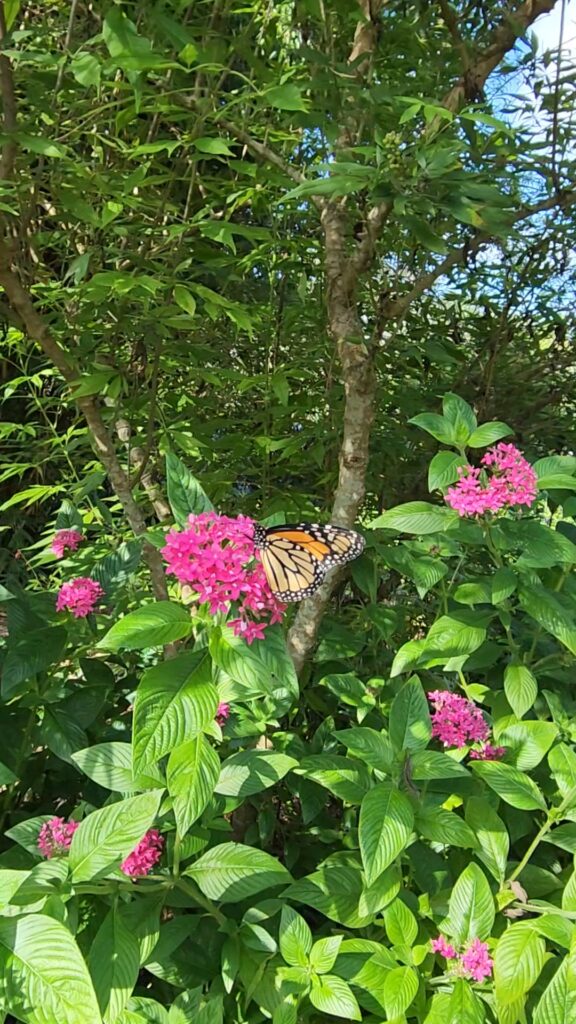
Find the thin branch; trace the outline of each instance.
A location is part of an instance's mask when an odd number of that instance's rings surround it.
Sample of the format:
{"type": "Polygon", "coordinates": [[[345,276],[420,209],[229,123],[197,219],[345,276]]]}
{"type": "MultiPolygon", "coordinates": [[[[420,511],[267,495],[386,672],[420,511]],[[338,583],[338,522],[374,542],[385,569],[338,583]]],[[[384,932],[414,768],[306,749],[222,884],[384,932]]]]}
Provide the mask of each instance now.
{"type": "Polygon", "coordinates": [[[137,471],[133,479],[130,480],[130,488],[133,490],[138,484],[142,478],[152,451],[154,436],[154,426],[155,422],[161,351],[162,344],[159,338],[156,343],[149,395],[149,405],[145,443],[138,461],[137,471]]]}
{"type": "MultiPolygon", "coordinates": [[[[71,44],[75,18],[79,0],[71,0],[70,9],[66,34],[64,40],[64,51],[68,51],[71,44]]],[[[60,65],[58,72],[54,90],[54,96],[56,96],[60,90],[64,74],[65,66],[65,60],[60,65]]]]}
{"type": "Polygon", "coordinates": [[[559,114],[560,76],[561,76],[562,54],[564,35],[566,4],[566,0],[562,0],[561,7],[561,13],[555,83],[553,116],[552,135],[551,172],[552,176],[552,180],[556,189],[559,189],[559,181],[557,173],[556,163],[558,140],[559,114]]]}
{"type": "MultiPolygon", "coordinates": [[[[0,160],[0,180],[7,180],[12,179],[17,148],[17,144],[14,135],[17,125],[17,109],[11,61],[5,54],[0,54],[0,87],[2,96],[3,128],[8,137],[2,148],[0,160]]],[[[4,45],[7,35],[4,7],[4,3],[0,0],[0,47],[4,45]]]]}
{"type": "MultiPolygon", "coordinates": [[[[78,373],[36,309],[31,296],[22,285],[17,275],[11,268],[11,257],[5,242],[0,242],[0,285],[4,290],[8,301],[21,319],[28,337],[37,343],[70,385],[77,379],[78,373]]],[[[96,398],[85,396],[75,400],[85,418],[93,444],[134,533],[140,536],[147,531],[146,521],[131,492],[127,475],[120,464],[112,439],[104,422],[96,398]]],[[[154,594],[160,600],[167,599],[167,588],[162,560],[158,551],[144,539],[143,554],[150,571],[154,594]]]]}
{"type": "MultiPolygon", "coordinates": [[[[455,266],[465,263],[468,256],[476,252],[484,245],[495,241],[495,236],[478,232],[465,246],[454,250],[446,256],[444,260],[429,271],[421,275],[414,283],[409,292],[394,301],[389,303],[384,314],[386,319],[393,319],[403,316],[412,302],[429,289],[435,281],[446,274],[455,266]]],[[[511,218],[512,223],[516,223],[534,216],[539,213],[556,208],[564,209],[576,204],[576,189],[562,193],[557,194],[530,207],[525,207],[516,212],[511,218]]]]}

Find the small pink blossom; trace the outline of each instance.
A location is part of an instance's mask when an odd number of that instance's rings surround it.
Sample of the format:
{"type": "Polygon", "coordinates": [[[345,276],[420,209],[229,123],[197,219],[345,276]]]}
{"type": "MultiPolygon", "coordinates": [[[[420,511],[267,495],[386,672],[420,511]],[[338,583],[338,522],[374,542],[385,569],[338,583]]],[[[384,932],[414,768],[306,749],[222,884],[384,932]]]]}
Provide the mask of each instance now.
{"type": "Polygon", "coordinates": [[[444,936],[440,935],[439,937],[431,941],[432,952],[438,954],[447,959],[455,959],[458,955],[455,947],[448,943],[444,936]]]}
{"type": "Polygon", "coordinates": [[[151,829],[144,836],[133,851],[122,863],[120,868],[123,873],[131,877],[142,877],[149,873],[161,856],[164,843],[164,839],[156,829],[151,829]]]}
{"type": "Polygon", "coordinates": [[[481,982],[486,978],[490,977],[492,972],[493,962],[488,953],[488,945],[476,938],[470,943],[460,959],[462,967],[467,975],[477,982],[481,982]]]}
{"type": "Polygon", "coordinates": [[[511,444],[500,443],[489,449],[481,459],[481,468],[468,465],[459,468],[460,478],[454,486],[448,489],[445,501],[462,516],[481,515],[489,511],[496,512],[503,508],[518,505],[530,506],[534,502],[537,492],[537,478],[533,469],[517,448],[511,444]]]}
{"type": "Polygon", "coordinates": [[[469,757],[473,760],[494,760],[502,757],[506,752],[506,748],[501,746],[495,746],[486,742],[480,750],[471,749],[469,757]]]}
{"type": "Polygon", "coordinates": [[[470,742],[482,742],[488,739],[490,731],[481,711],[474,703],[459,695],[448,691],[434,691],[428,693],[428,698],[434,707],[434,711],[431,717],[432,725],[432,736],[439,739],[445,747],[462,747],[470,742]]]}
{"type": "Polygon", "coordinates": [[[211,614],[228,613],[231,603],[238,603],[238,617],[231,619],[230,624],[236,636],[241,636],[250,644],[256,639],[263,639],[266,626],[281,621],[284,609],[270,589],[254,543],[254,521],[243,515],[234,518],[212,512],[189,516],[189,525],[183,530],[171,529],[166,537],[166,542],[161,552],[167,564],[166,572],[175,575],[180,581],[189,585],[197,592],[200,603],[208,603],[211,614]]]}
{"type": "Polygon", "coordinates": [[[73,553],[84,539],[83,534],[77,530],[73,529],[69,530],[64,529],[57,531],[51,543],[51,550],[58,558],[62,558],[67,548],[73,553]]]}
{"type": "Polygon", "coordinates": [[[63,584],[59,591],[56,603],[56,610],[61,611],[67,609],[71,611],[75,618],[85,617],[92,612],[105,592],[98,582],[87,577],[79,577],[63,584]]]}
{"type": "Polygon", "coordinates": [[[215,718],[216,723],[221,727],[224,725],[230,714],[230,704],[223,702],[219,702],[215,718]]]}
{"type": "Polygon", "coordinates": [[[45,857],[50,858],[67,852],[70,847],[74,833],[80,824],[75,821],[66,822],[63,817],[54,817],[43,824],[39,832],[37,843],[41,852],[45,857]]]}

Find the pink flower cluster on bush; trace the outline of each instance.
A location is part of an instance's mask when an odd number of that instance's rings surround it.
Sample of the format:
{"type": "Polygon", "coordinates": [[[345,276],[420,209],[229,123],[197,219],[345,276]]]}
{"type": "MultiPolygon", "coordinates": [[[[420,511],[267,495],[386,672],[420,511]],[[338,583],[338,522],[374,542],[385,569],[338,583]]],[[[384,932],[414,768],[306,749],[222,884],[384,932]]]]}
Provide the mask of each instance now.
{"type": "Polygon", "coordinates": [[[533,469],[517,448],[511,444],[500,443],[487,450],[481,461],[481,468],[468,465],[459,469],[460,478],[454,486],[448,489],[445,501],[462,516],[480,515],[489,511],[496,512],[503,508],[518,505],[530,505],[534,502],[537,492],[537,478],[533,469]],[[485,485],[481,478],[483,472],[487,479],[485,485]]]}
{"type": "Polygon", "coordinates": [[[150,829],[140,841],[134,850],[121,864],[120,868],[123,873],[131,877],[142,877],[149,873],[161,856],[164,844],[164,839],[156,829],[150,829]]]}
{"type": "Polygon", "coordinates": [[[218,705],[216,714],[215,719],[216,723],[221,727],[225,724],[230,715],[230,704],[221,701],[218,705]]]}
{"type": "Polygon", "coordinates": [[[73,529],[64,529],[56,532],[51,543],[51,550],[58,558],[62,558],[66,550],[75,551],[84,538],[83,534],[77,530],[73,529]]]}
{"type": "Polygon", "coordinates": [[[481,983],[485,978],[491,977],[493,962],[489,955],[487,944],[476,938],[469,943],[461,954],[454,948],[441,934],[437,939],[431,941],[432,952],[437,953],[448,960],[456,960],[455,973],[472,979],[481,983]]]}
{"type": "Polygon", "coordinates": [[[98,582],[88,577],[78,577],[63,584],[58,593],[55,610],[60,611],[67,609],[71,611],[75,618],[85,617],[92,612],[105,592],[98,582]]]}
{"type": "Polygon", "coordinates": [[[166,537],[166,542],[161,552],[167,564],[166,572],[175,575],[180,582],[188,584],[197,592],[199,603],[208,603],[211,614],[228,611],[232,603],[239,602],[239,617],[229,621],[236,636],[243,636],[247,643],[263,638],[266,626],[281,621],[284,608],[269,588],[263,568],[257,558],[254,543],[254,521],[245,516],[231,517],[210,512],[188,516],[189,525],[183,530],[171,529],[166,537]]]}
{"type": "Polygon", "coordinates": [[[432,725],[432,737],[440,740],[445,747],[454,747],[459,748],[473,742],[484,744],[481,748],[470,752],[470,758],[478,760],[490,760],[503,756],[506,748],[494,746],[487,741],[490,735],[490,729],[480,710],[474,703],[459,695],[448,691],[432,691],[428,693],[428,698],[434,709],[431,719],[432,725]]]}
{"type": "Polygon", "coordinates": [[[75,821],[66,822],[64,818],[55,816],[43,824],[38,835],[37,844],[42,854],[49,859],[60,854],[66,853],[70,847],[74,833],[80,824],[75,821]]]}

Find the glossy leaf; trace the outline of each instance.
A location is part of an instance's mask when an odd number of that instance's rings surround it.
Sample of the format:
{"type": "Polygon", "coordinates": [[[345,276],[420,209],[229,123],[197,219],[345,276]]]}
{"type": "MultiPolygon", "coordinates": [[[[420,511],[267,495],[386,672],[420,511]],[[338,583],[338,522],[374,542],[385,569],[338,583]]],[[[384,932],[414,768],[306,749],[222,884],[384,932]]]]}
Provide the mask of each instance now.
{"type": "Polygon", "coordinates": [[[405,848],[411,835],[414,822],[414,814],[410,800],[391,783],[381,783],[369,791],[362,801],[359,820],[359,838],[362,860],[368,884],[376,880],[405,848]]]}

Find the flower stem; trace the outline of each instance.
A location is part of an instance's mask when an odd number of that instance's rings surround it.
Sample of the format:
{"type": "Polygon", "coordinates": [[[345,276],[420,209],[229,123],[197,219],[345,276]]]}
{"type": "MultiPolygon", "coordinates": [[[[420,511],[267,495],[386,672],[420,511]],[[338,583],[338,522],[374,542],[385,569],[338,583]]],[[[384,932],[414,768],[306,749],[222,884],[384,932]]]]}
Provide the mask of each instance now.
{"type": "Polygon", "coordinates": [[[513,871],[508,880],[508,884],[516,879],[524,869],[535,851],[544,837],[550,830],[555,823],[561,818],[565,809],[573,802],[576,797],[576,786],[573,785],[558,807],[552,808],[548,812],[547,818],[530,844],[521,860],[513,871]]]}

